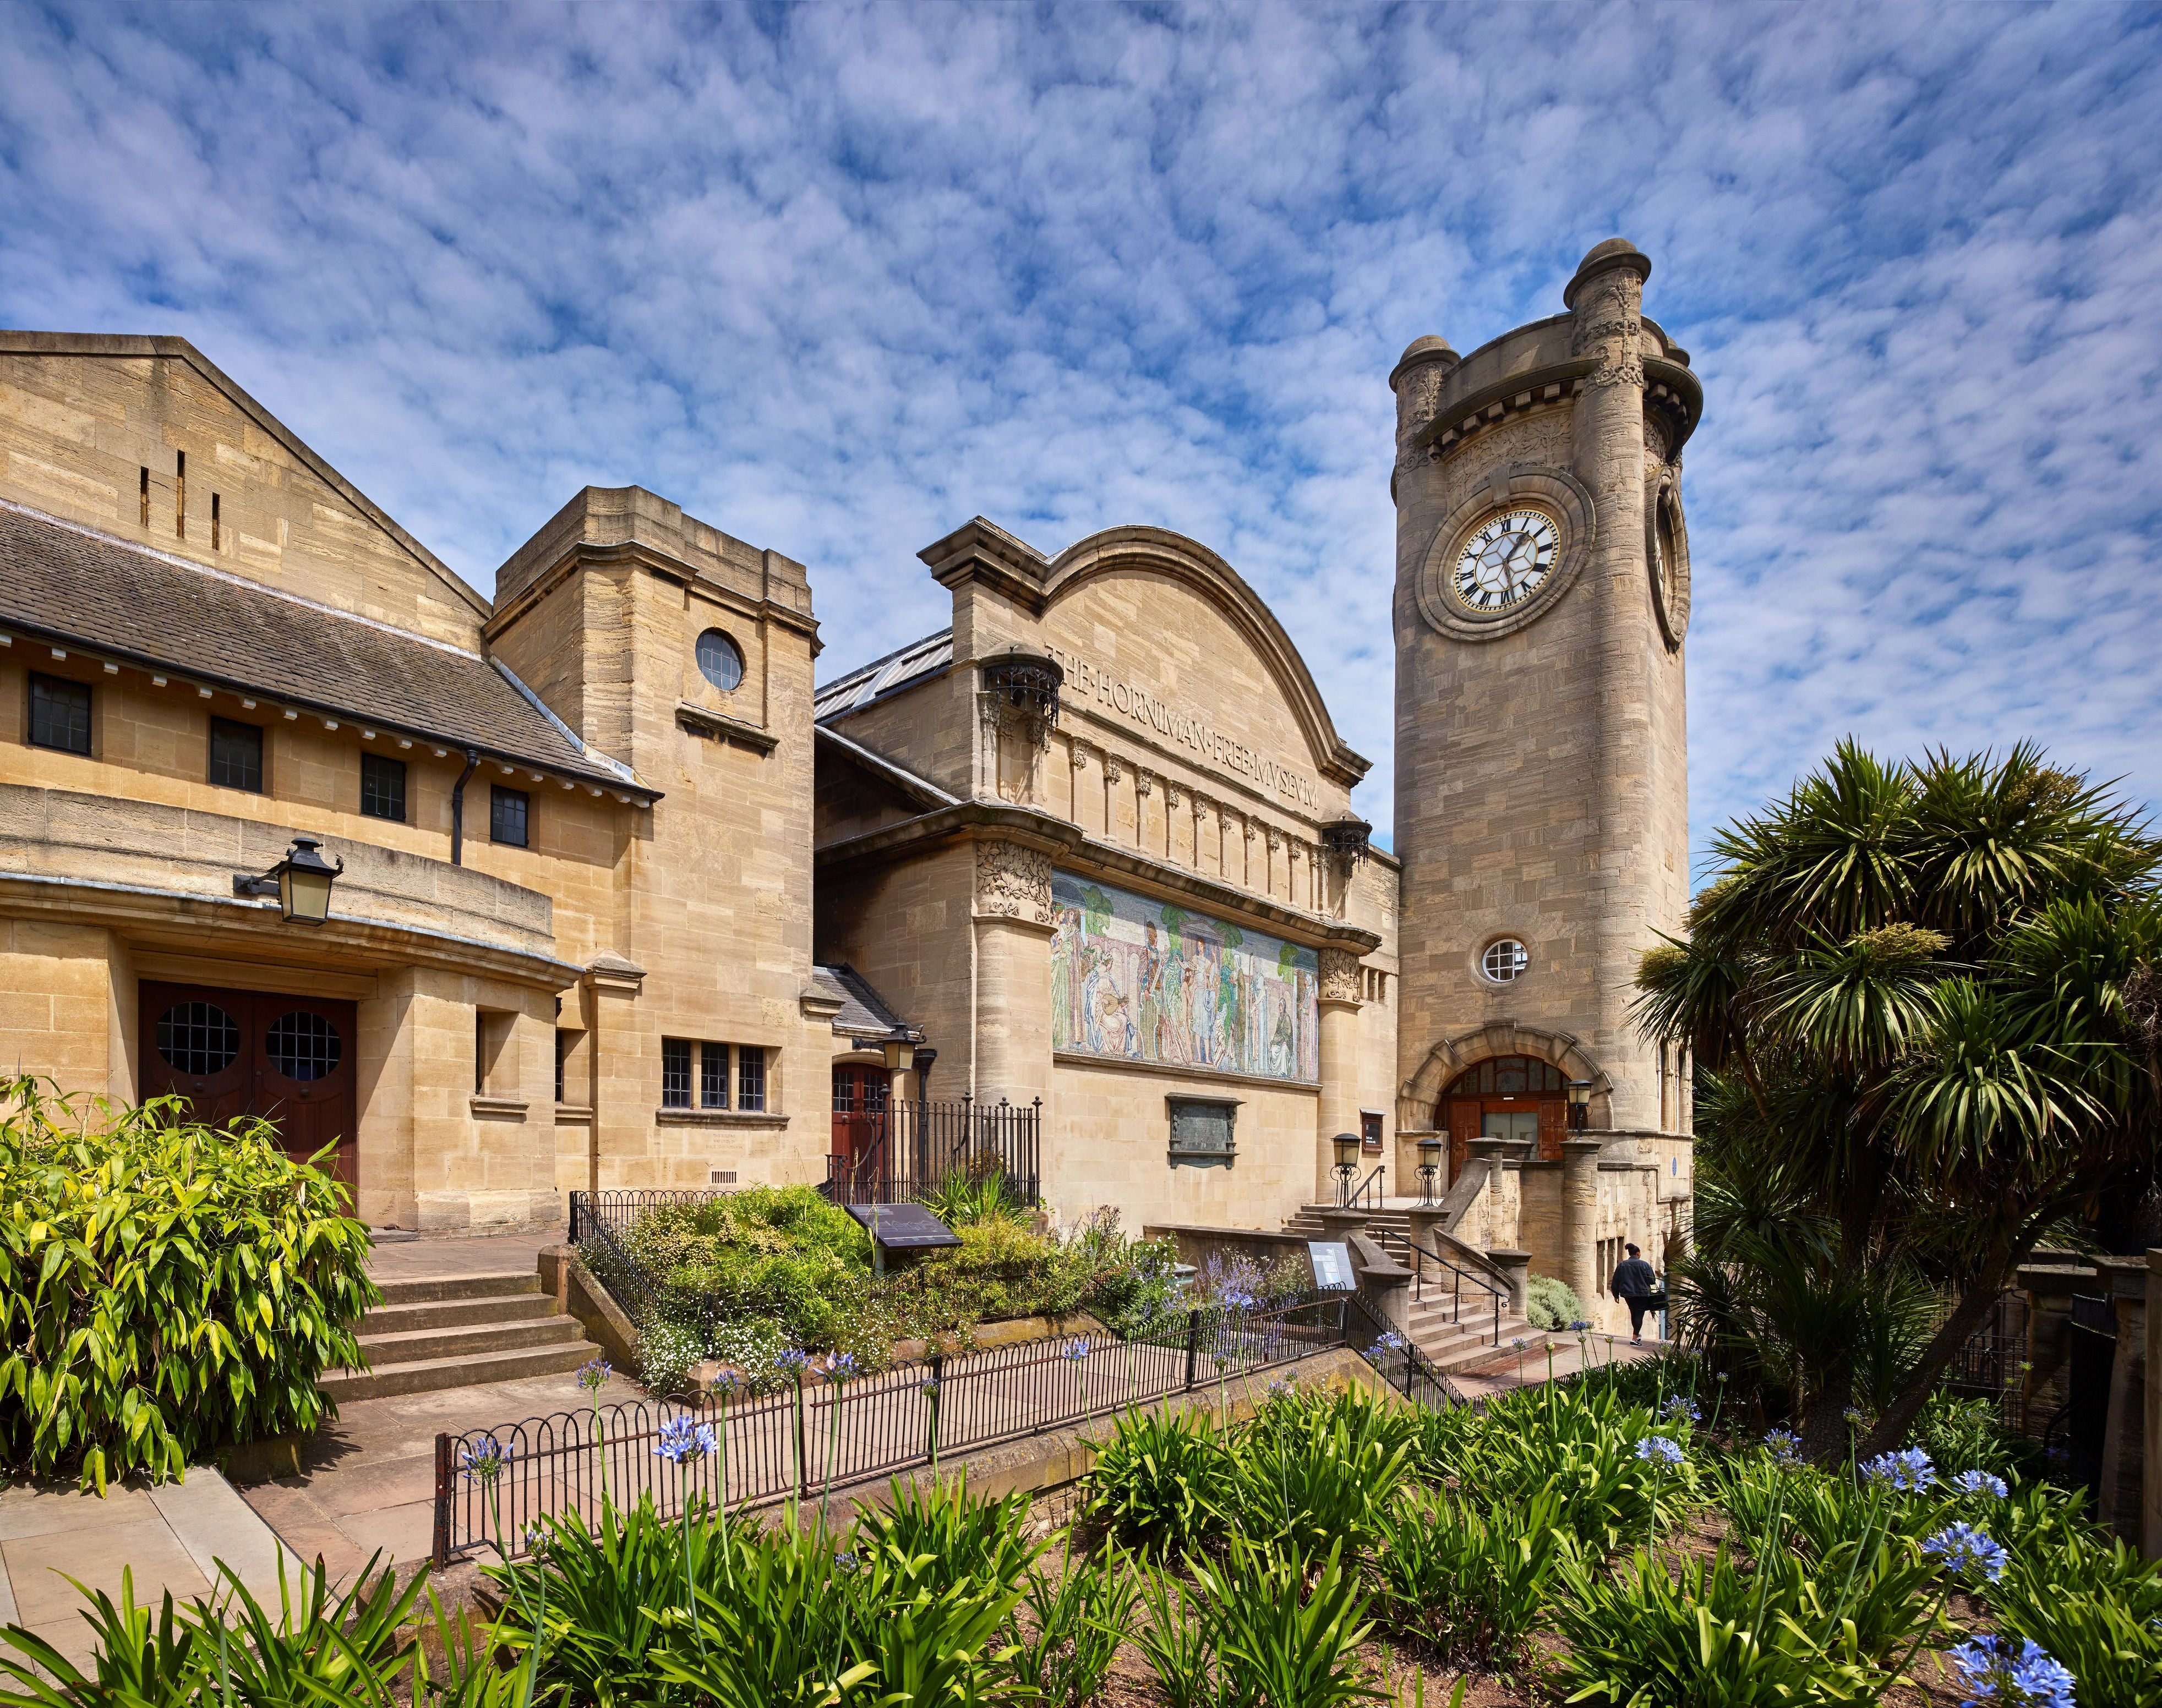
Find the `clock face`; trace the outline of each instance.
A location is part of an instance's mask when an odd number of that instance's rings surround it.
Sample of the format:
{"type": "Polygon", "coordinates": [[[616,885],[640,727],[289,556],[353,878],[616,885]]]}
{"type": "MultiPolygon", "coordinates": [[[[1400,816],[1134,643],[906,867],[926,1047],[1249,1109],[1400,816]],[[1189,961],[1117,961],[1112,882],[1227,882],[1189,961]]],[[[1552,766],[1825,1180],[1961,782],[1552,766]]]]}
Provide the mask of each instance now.
{"type": "Polygon", "coordinates": [[[1511,510],[1489,518],[1466,540],[1459,555],[1451,577],[1452,589],[1458,601],[1470,612],[1484,614],[1500,613],[1521,604],[1538,590],[1555,566],[1560,544],[1557,524],[1544,512],[1527,508],[1511,510]]]}

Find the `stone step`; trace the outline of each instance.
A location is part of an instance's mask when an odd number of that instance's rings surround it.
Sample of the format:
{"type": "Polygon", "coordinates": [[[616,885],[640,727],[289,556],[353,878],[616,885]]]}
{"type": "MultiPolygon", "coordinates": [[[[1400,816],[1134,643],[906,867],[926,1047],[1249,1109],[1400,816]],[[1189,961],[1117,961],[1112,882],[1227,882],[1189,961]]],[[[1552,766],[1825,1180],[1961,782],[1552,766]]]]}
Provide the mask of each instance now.
{"type": "Polygon", "coordinates": [[[600,1350],[583,1341],[473,1355],[467,1354],[394,1364],[367,1372],[341,1370],[326,1372],[317,1384],[325,1395],[341,1403],[572,1372],[600,1350]]]}
{"type": "Polygon", "coordinates": [[[582,1341],[582,1326],[572,1317],[551,1314],[520,1321],[484,1323],[379,1334],[363,1332],[358,1341],[371,1369],[379,1370],[391,1365],[582,1341]]]}
{"type": "Polygon", "coordinates": [[[384,1281],[379,1284],[385,1304],[405,1304],[495,1297],[518,1293],[537,1294],[541,1290],[537,1267],[522,1271],[510,1271],[488,1274],[465,1274],[448,1273],[384,1281]]]}
{"type": "Polygon", "coordinates": [[[535,1289],[504,1294],[382,1305],[365,1314],[359,1330],[363,1336],[529,1320],[551,1315],[556,1308],[554,1299],[535,1289]]]}

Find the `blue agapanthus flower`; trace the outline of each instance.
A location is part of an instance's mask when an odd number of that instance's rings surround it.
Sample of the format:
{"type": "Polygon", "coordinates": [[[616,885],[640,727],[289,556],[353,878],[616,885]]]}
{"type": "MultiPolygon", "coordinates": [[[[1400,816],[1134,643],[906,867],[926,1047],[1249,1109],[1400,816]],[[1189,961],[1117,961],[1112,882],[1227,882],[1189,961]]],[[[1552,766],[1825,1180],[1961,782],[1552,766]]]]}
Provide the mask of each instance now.
{"type": "Polygon", "coordinates": [[[1781,1427],[1768,1431],[1763,1438],[1763,1444],[1777,1463],[1783,1467],[1793,1467],[1803,1463],[1801,1437],[1791,1429],[1781,1427]]]}
{"type": "Polygon", "coordinates": [[[1700,1410],[1695,1403],[1684,1396],[1676,1395],[1670,1398],[1662,1409],[1662,1415],[1668,1419],[1678,1421],[1684,1419],[1693,1424],[1701,1420],[1700,1410]]]}
{"type": "Polygon", "coordinates": [[[829,1382],[840,1383],[854,1377],[858,1372],[858,1363],[854,1356],[846,1352],[836,1352],[828,1360],[826,1372],[829,1382]]]}
{"type": "Polygon", "coordinates": [[[1952,1478],[1952,1487],[1960,1492],[1969,1494],[1982,1493],[1999,1501],[2008,1497],[2008,1487],[2003,1479],[1982,1470],[1971,1469],[1952,1478]]]}
{"type": "Polygon", "coordinates": [[[695,1422],[688,1416],[679,1416],[663,1424],[652,1453],[678,1465],[717,1451],[718,1442],[710,1424],[695,1422]]]}
{"type": "Polygon", "coordinates": [[[1404,1336],[1397,1331],[1392,1330],[1385,1332],[1377,1337],[1376,1344],[1386,1350],[1393,1352],[1401,1352],[1405,1350],[1407,1343],[1404,1336]]]}
{"type": "Polygon", "coordinates": [[[1636,1445],[1636,1456],[1645,1461],[1665,1466],[1678,1466],[1684,1462],[1684,1454],[1680,1445],[1670,1438],[1655,1435],[1642,1439],[1636,1445]]]}
{"type": "Polygon", "coordinates": [[[577,1369],[575,1375],[577,1385],[588,1393],[596,1393],[607,1384],[612,1375],[612,1367],[604,1357],[596,1356],[577,1369]]]}
{"type": "Polygon", "coordinates": [[[1870,1481],[1886,1484],[1896,1491],[1908,1493],[1925,1489],[1934,1479],[1934,1466],[1926,1451],[1919,1448],[1910,1448],[1898,1452],[1887,1453],[1862,1464],[1860,1473],[1870,1481]]]}
{"type": "Polygon", "coordinates": [[[1924,1552],[1943,1561],[1949,1570],[1961,1576],[1995,1581],[2002,1578],[2008,1558],[2005,1549],[1971,1523],[1955,1523],[1924,1541],[1924,1552]]]}
{"type": "Polygon", "coordinates": [[[2076,1708],[2072,1674],[2029,1638],[2018,1644],[2003,1637],[1978,1637],[1948,1650],[1948,1659],[1965,1674],[1967,1687],[1974,1692],[1961,1708],[2076,1708]]]}
{"type": "Polygon", "coordinates": [[[1078,1362],[1086,1359],[1089,1354],[1089,1342],[1084,1338],[1077,1337],[1063,1350],[1062,1356],[1069,1361],[1078,1362]]]}
{"type": "Polygon", "coordinates": [[[1569,1326],[1572,1331],[1581,1333],[1591,1329],[1594,1324],[1589,1320],[1581,1318],[1570,1320],[1569,1326]]]}
{"type": "Polygon", "coordinates": [[[461,1452],[461,1470],[468,1479],[483,1483],[494,1483],[515,1455],[515,1446],[508,1441],[499,1441],[493,1435],[483,1435],[461,1452]]]}

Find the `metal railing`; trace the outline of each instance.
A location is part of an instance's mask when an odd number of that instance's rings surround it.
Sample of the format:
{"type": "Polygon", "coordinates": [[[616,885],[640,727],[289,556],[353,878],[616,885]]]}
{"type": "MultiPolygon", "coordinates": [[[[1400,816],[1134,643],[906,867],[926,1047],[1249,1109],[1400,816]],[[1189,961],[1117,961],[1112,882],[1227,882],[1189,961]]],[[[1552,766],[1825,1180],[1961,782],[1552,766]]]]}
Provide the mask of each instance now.
{"type": "Polygon", "coordinates": [[[1437,1299],[1447,1297],[1449,1322],[1460,1325],[1464,1320],[1465,1289],[1468,1283],[1474,1290],[1473,1306],[1475,1315],[1491,1310],[1491,1328],[1482,1337],[1489,1344],[1499,1346],[1502,1308],[1508,1297],[1507,1288],[1489,1277],[1417,1242],[1409,1236],[1382,1227],[1376,1233],[1386,1251],[1391,1243],[1402,1244],[1402,1258],[1413,1273],[1413,1289],[1414,1302],[1425,1304],[1426,1267],[1431,1264],[1444,1273],[1435,1278],[1437,1299]],[[1483,1303],[1477,1296],[1480,1292],[1489,1296],[1483,1303]]]}
{"type": "Polygon", "coordinates": [[[1361,1296],[1350,1293],[1346,1297],[1345,1340],[1379,1373],[1388,1386],[1413,1400],[1435,1410],[1465,1403],[1463,1394],[1407,1336],[1389,1327],[1361,1296]]]}
{"type": "Polygon", "coordinates": [[[1349,1172],[1343,1175],[1339,1194],[1339,1207],[1363,1209],[1371,1213],[1383,1208],[1386,1164],[1377,1164],[1360,1184],[1353,1185],[1349,1172]]]}
{"type": "Polygon", "coordinates": [[[529,1551],[528,1527],[544,1518],[574,1513],[594,1523],[606,1501],[628,1506],[648,1493],[665,1516],[694,1496],[743,1508],[806,1499],[964,1453],[1110,1415],[1127,1406],[1237,1382],[1335,1346],[1372,1346],[1371,1315],[1353,1295],[1335,1291],[1261,1313],[1223,1315],[1193,1310],[1167,1332],[1124,1338],[1106,1333],[1047,1338],[971,1354],[932,1357],[833,1386],[815,1375],[748,1399],[606,1404],[435,1439],[433,1556],[437,1565],[486,1548],[513,1559],[529,1551]],[[722,1450],[679,1466],[655,1453],[663,1425],[681,1417],[711,1425],[722,1450]],[[492,1476],[471,1468],[491,1461],[499,1466],[492,1476]]]}
{"type": "Polygon", "coordinates": [[[937,1193],[958,1175],[968,1182],[1000,1177],[1007,1196],[1031,1207],[1041,1203],[1041,1098],[1022,1107],[1002,1098],[994,1105],[966,1095],[956,1103],[898,1100],[887,1106],[877,1135],[865,1149],[850,1155],[828,1154],[825,1192],[835,1203],[845,1204],[919,1201],[937,1193]]]}

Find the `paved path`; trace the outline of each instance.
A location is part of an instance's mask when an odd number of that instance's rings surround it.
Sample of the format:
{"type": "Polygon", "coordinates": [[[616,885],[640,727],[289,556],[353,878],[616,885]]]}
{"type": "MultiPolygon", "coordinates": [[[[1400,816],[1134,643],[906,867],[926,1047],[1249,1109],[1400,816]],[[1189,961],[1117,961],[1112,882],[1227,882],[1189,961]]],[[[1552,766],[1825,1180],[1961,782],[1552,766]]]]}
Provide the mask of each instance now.
{"type": "Polygon", "coordinates": [[[1632,1346],[1625,1336],[1591,1334],[1583,1338],[1564,1332],[1546,1333],[1533,1329],[1526,1332],[1522,1348],[1508,1343],[1475,1362],[1450,1371],[1449,1379],[1468,1399],[1483,1398],[1517,1388],[1578,1373],[1585,1367],[1600,1368],[1611,1362],[1627,1362],[1657,1357],[1668,1346],[1648,1338],[1641,1346],[1632,1346]],[[1551,1363],[1546,1347],[1552,1343],[1551,1363]]]}
{"type": "MultiPolygon", "coordinates": [[[[154,1611],[168,1590],[178,1602],[211,1595],[220,1559],[235,1569],[252,1594],[274,1611],[279,1605],[279,1538],[214,1468],[191,1468],[184,1481],[153,1487],[112,1486],[103,1498],[69,1487],[18,1483],[0,1487],[0,1625],[21,1624],[74,1660],[86,1660],[92,1649],[91,1631],[79,1615],[84,1599],[68,1578],[119,1598],[123,1570],[132,1570],[135,1601],[154,1611]]],[[[293,1580],[301,1563],[289,1551],[285,1568],[293,1580]]]]}

